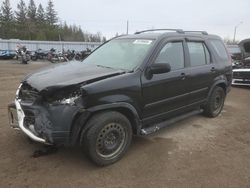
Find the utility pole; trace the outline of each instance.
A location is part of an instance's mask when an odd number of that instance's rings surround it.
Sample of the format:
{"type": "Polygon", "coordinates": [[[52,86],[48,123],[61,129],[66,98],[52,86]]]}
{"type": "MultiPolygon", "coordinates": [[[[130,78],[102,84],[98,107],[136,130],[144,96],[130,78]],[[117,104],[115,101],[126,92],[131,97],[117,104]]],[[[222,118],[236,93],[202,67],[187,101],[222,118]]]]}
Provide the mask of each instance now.
{"type": "Polygon", "coordinates": [[[242,21],[234,27],[234,36],[233,41],[235,44],[236,35],[237,27],[238,29],[239,25],[243,23],[242,21]]]}
{"type": "Polygon", "coordinates": [[[128,36],[129,26],[129,21],[127,19],[127,29],[126,33],[128,36]]]}

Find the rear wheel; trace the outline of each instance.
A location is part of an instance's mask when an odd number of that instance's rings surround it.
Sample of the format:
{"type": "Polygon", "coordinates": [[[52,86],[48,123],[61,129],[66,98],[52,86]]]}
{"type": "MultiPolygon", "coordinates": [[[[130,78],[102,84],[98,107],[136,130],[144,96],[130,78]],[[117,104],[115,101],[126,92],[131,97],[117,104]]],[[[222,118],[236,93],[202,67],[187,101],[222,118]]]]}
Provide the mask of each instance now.
{"type": "Polygon", "coordinates": [[[23,58],[22,63],[23,64],[28,64],[27,60],[24,60],[23,58]]]}
{"type": "Polygon", "coordinates": [[[92,117],[86,126],[90,127],[86,134],[82,135],[81,141],[87,151],[88,156],[92,161],[98,165],[103,166],[111,164],[117,161],[124,155],[128,148],[131,142],[132,138],[132,130],[130,122],[125,116],[118,112],[110,111],[112,112],[104,112],[96,115],[92,117]]]}
{"type": "Polygon", "coordinates": [[[209,117],[214,117],[218,116],[221,112],[223,108],[225,99],[225,93],[224,89],[218,86],[216,86],[213,90],[210,96],[209,97],[208,101],[205,107],[204,108],[204,114],[209,117]]]}
{"type": "Polygon", "coordinates": [[[33,61],[37,61],[38,59],[38,57],[36,56],[31,56],[31,58],[33,61]]]}

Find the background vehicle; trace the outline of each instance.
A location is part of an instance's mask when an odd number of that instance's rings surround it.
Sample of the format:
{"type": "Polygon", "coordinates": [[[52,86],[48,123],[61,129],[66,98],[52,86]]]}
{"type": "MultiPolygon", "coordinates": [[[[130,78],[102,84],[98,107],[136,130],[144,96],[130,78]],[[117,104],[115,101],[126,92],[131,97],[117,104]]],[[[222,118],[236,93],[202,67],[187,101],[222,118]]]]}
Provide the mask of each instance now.
{"type": "Polygon", "coordinates": [[[25,46],[19,45],[21,46],[18,46],[16,53],[17,59],[21,59],[20,60],[22,64],[27,64],[28,62],[29,60],[30,62],[31,56],[31,52],[29,51],[28,50],[25,46]]]}
{"type": "Polygon", "coordinates": [[[17,54],[13,51],[7,50],[0,50],[0,59],[13,59],[16,55],[17,54]]]}
{"type": "Polygon", "coordinates": [[[66,54],[62,53],[63,52],[58,52],[53,48],[51,48],[51,49],[48,53],[47,59],[52,63],[64,62],[68,61],[66,54]]]}
{"type": "Polygon", "coordinates": [[[233,68],[238,68],[242,66],[243,64],[243,53],[241,49],[238,45],[227,45],[227,48],[231,56],[232,60],[232,64],[233,68]]]}
{"type": "Polygon", "coordinates": [[[92,53],[82,62],[77,61],[59,64],[29,75],[22,82],[17,91],[17,96],[14,104],[9,105],[10,123],[12,127],[19,128],[32,139],[45,144],[68,145],[80,144],[86,151],[90,159],[98,165],[108,165],[117,161],[125,154],[132,140],[132,135],[147,135],[155,132],[175,122],[196,114],[202,113],[209,117],[215,117],[219,115],[223,108],[225,97],[231,86],[232,73],[231,60],[221,39],[214,35],[209,35],[203,31],[187,31],[171,29],[162,29],[138,32],[133,35],[121,36],[107,42],[92,53]],[[166,31],[172,32],[160,33],[147,33],[153,31],[166,31]],[[16,114],[19,119],[15,120],[16,114]]]}
{"type": "Polygon", "coordinates": [[[250,39],[245,39],[239,43],[239,46],[242,52],[242,60],[239,62],[235,62],[234,65],[233,74],[232,85],[249,86],[250,86],[250,39]]]}
{"type": "Polygon", "coordinates": [[[233,74],[232,85],[246,86],[250,86],[250,68],[242,67],[241,68],[233,69],[233,74]]]}
{"type": "Polygon", "coordinates": [[[41,59],[42,60],[47,58],[48,56],[48,51],[42,50],[43,49],[39,49],[34,52],[32,52],[31,57],[32,60],[35,61],[39,59],[41,59]]]}

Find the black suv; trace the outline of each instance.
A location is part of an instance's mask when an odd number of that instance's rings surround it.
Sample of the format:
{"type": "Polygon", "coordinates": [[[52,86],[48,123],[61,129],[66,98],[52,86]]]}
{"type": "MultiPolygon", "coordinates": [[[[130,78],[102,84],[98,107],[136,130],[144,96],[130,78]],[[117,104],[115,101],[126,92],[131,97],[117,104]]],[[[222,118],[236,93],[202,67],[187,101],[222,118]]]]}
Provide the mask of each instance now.
{"type": "Polygon", "coordinates": [[[225,97],[230,87],[232,70],[230,58],[222,41],[219,37],[202,32],[176,30],[172,30],[165,33],[146,31],[138,32],[133,35],[120,36],[107,42],[99,47],[82,62],[71,62],[51,66],[38,71],[25,77],[21,83],[16,93],[15,103],[9,105],[9,116],[11,126],[22,131],[32,139],[45,144],[60,145],[73,145],[80,144],[86,151],[91,160],[100,165],[107,165],[115,162],[121,158],[129,147],[133,135],[148,135],[174,122],[195,114],[202,113],[209,117],[217,117],[223,108],[225,97]]]}

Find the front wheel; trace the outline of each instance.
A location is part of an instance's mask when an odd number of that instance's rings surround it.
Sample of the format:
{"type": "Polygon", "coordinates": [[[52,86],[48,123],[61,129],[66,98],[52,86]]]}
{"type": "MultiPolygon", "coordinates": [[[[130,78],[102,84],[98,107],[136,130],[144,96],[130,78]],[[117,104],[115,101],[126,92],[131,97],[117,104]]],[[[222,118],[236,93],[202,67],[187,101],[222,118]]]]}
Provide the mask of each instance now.
{"type": "Polygon", "coordinates": [[[22,64],[28,64],[28,61],[24,58],[22,58],[22,64]]]}
{"type": "Polygon", "coordinates": [[[214,117],[218,116],[221,112],[223,108],[225,99],[225,93],[224,89],[218,86],[216,86],[213,90],[210,96],[209,97],[208,101],[205,107],[204,108],[204,114],[209,117],[214,117]]]}
{"type": "Polygon", "coordinates": [[[110,111],[112,112],[104,112],[93,116],[87,124],[86,127],[90,127],[86,134],[82,134],[81,143],[85,148],[89,157],[92,161],[98,165],[103,166],[111,164],[117,161],[124,155],[128,148],[131,142],[132,138],[132,130],[130,122],[125,116],[118,112],[110,111]]]}

